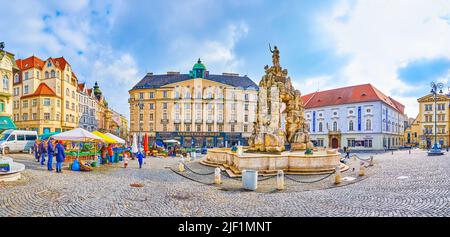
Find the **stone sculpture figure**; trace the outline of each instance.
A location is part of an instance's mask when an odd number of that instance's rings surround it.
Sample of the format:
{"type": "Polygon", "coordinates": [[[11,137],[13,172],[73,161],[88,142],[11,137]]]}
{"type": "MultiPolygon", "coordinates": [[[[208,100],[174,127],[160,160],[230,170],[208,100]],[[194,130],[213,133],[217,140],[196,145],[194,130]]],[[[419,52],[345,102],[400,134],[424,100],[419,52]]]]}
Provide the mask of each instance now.
{"type": "Polygon", "coordinates": [[[259,84],[258,101],[257,120],[254,124],[253,133],[249,140],[249,151],[274,152],[280,152],[285,150],[285,143],[291,143],[291,150],[305,150],[308,148],[312,148],[312,144],[309,139],[308,126],[305,122],[304,117],[304,108],[300,91],[293,88],[287,69],[282,69],[279,62],[279,51],[276,45],[273,51],[269,44],[269,49],[272,54],[273,65],[269,67],[268,65],[264,66],[265,74],[259,84]],[[284,129],[281,129],[282,121],[282,116],[286,112],[286,125],[284,129]],[[280,111],[284,102],[286,108],[280,111]]]}

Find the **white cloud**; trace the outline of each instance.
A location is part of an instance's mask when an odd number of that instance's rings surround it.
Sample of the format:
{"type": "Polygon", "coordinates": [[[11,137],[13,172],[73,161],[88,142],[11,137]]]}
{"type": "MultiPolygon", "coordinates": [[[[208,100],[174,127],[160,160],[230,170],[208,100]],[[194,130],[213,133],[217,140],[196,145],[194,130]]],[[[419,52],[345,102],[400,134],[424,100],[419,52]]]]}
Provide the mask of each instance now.
{"type": "Polygon", "coordinates": [[[213,68],[215,72],[228,72],[237,71],[238,68],[243,66],[245,62],[235,54],[235,47],[238,41],[247,35],[249,28],[244,22],[237,24],[229,24],[227,28],[218,33],[218,39],[201,39],[193,38],[190,36],[180,36],[173,40],[170,45],[169,50],[173,56],[173,57],[179,59],[174,63],[175,67],[175,70],[189,71],[198,58],[201,58],[208,68],[213,68]]]}
{"type": "MultiPolygon", "coordinates": [[[[324,26],[324,33],[335,46],[338,53],[351,56],[350,62],[341,70],[339,77],[343,78],[350,85],[370,82],[385,93],[395,97],[405,104],[407,113],[411,116],[415,116],[418,111],[415,98],[400,96],[403,94],[417,89],[400,79],[397,73],[398,69],[404,67],[414,60],[442,58],[450,58],[450,24],[442,17],[450,15],[450,2],[443,0],[430,1],[426,0],[379,0],[349,1],[343,0],[338,3],[331,13],[324,14],[319,19],[319,23],[324,26]]],[[[428,88],[428,82],[424,82],[424,86],[428,88]]]]}

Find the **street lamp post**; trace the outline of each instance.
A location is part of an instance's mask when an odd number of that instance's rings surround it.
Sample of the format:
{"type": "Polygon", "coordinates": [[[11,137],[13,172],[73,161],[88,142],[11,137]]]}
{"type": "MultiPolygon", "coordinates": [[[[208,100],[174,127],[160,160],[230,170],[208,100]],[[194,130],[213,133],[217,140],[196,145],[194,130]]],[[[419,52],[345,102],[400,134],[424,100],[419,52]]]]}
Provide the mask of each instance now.
{"type": "Polygon", "coordinates": [[[430,156],[444,155],[439,144],[438,146],[437,139],[437,106],[436,108],[437,103],[437,99],[438,93],[440,94],[444,93],[442,91],[443,86],[444,87],[443,83],[436,83],[432,82],[431,85],[431,94],[433,95],[434,103],[434,144],[428,153],[429,157],[430,156]],[[439,89],[439,93],[438,91],[439,89]]]}

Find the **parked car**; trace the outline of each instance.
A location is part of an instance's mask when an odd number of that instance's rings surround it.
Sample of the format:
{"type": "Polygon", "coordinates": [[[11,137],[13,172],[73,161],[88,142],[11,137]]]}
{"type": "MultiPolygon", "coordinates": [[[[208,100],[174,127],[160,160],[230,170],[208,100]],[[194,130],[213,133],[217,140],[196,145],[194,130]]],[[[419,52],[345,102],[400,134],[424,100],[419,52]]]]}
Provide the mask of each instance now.
{"type": "Polygon", "coordinates": [[[0,149],[3,154],[7,154],[11,152],[30,152],[38,135],[36,131],[14,130],[6,130],[1,134],[0,139],[0,149]]]}

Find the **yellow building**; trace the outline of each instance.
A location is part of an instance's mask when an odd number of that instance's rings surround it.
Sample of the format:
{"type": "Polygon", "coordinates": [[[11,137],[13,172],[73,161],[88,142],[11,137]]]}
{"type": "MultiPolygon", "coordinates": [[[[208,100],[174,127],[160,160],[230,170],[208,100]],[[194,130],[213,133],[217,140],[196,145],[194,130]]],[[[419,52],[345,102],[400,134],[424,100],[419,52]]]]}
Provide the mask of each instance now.
{"type": "Polygon", "coordinates": [[[64,131],[78,127],[78,95],[77,89],[78,81],[70,65],[63,57],[57,58],[49,58],[44,61],[34,56],[28,58],[15,60],[21,72],[14,78],[13,89],[14,95],[13,108],[14,120],[18,128],[29,130],[35,130],[39,133],[44,133],[64,131]]]}
{"type": "Polygon", "coordinates": [[[446,148],[449,144],[449,120],[450,112],[449,108],[450,102],[450,98],[448,95],[438,94],[437,97],[436,107],[434,103],[434,98],[432,94],[429,94],[425,96],[418,99],[419,105],[419,113],[418,118],[416,122],[418,124],[415,129],[419,131],[419,143],[420,147],[425,148],[431,148],[434,143],[435,135],[435,121],[436,123],[436,127],[437,143],[446,148]]]}
{"type": "Polygon", "coordinates": [[[405,130],[404,137],[405,145],[412,146],[419,146],[420,144],[421,133],[420,124],[420,119],[419,121],[420,116],[417,116],[405,130]]]}
{"type": "Polygon", "coordinates": [[[161,75],[155,75],[149,73],[129,91],[130,97],[129,101],[130,107],[130,134],[148,133],[150,142],[157,140],[175,139],[180,141],[183,146],[230,146],[235,143],[245,145],[252,132],[256,109],[258,87],[249,77],[231,73],[224,73],[220,75],[213,75],[209,73],[199,59],[189,74],[181,74],[177,72],[171,72],[161,75]]]}
{"type": "Polygon", "coordinates": [[[12,129],[16,128],[14,124],[11,119],[13,111],[12,107],[13,101],[12,97],[13,89],[12,85],[14,76],[17,76],[19,69],[16,64],[13,54],[3,50],[4,45],[2,42],[0,49],[0,79],[1,77],[0,85],[0,131],[8,129],[12,129]]]}

